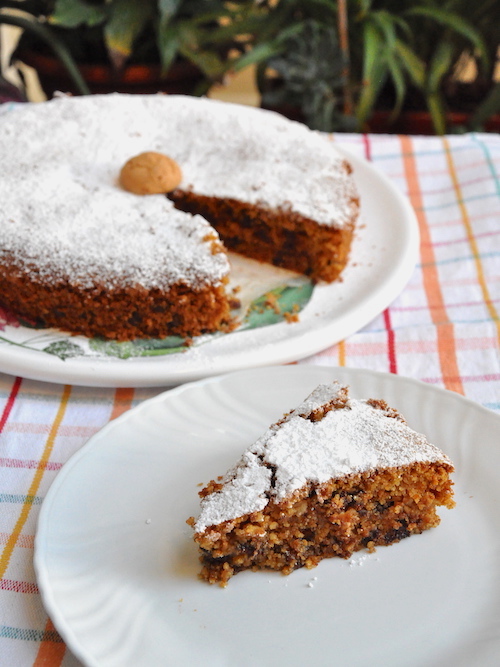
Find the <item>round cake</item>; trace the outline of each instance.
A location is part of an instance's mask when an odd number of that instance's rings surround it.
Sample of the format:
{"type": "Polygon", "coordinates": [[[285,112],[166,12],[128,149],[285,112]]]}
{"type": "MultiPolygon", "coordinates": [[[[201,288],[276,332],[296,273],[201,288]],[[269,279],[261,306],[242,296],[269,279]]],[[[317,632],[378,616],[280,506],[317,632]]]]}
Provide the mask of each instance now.
{"type": "Polygon", "coordinates": [[[325,137],[270,112],[203,99],[180,96],[110,95],[73,98],[64,96],[44,103],[20,105],[0,118],[0,144],[7,159],[0,164],[1,229],[0,242],[0,301],[20,318],[82,334],[124,340],[138,337],[193,336],[231,326],[230,308],[225,288],[230,267],[224,246],[263,261],[311,275],[314,280],[335,280],[346,263],[359,204],[349,164],[325,137]],[[131,157],[149,151],[167,155],[179,165],[183,179],[172,193],[140,195],[127,191],[119,184],[120,170],[131,157]]]}

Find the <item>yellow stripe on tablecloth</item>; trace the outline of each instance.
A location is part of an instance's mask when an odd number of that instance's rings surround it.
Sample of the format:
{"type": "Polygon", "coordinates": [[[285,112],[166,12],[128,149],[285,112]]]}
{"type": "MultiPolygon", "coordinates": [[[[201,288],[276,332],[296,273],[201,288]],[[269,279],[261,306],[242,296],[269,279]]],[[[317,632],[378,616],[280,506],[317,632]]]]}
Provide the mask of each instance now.
{"type": "Polygon", "coordinates": [[[496,325],[498,338],[500,342],[500,322],[498,314],[491,298],[485,277],[478,246],[473,231],[470,218],[464,200],[453,159],[448,138],[443,137],[443,142],[449,171],[457,199],[462,220],[465,227],[469,243],[473,256],[479,283],[483,298],[490,316],[496,325]]]}
{"type": "Polygon", "coordinates": [[[65,413],[71,392],[71,386],[65,386],[63,392],[58,410],[50,431],[40,460],[35,472],[33,480],[27,493],[26,500],[23,505],[19,517],[0,557],[0,579],[4,576],[14,549],[28,517],[32,504],[32,498],[36,496],[48,461],[50,457],[57,434],[65,413]]]}

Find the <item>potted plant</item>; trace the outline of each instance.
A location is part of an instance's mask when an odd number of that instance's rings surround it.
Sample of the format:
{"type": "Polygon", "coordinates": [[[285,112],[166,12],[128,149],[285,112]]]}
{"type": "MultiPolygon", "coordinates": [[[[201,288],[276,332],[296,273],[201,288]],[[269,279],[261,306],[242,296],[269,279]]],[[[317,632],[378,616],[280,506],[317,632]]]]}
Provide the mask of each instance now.
{"type": "Polygon", "coordinates": [[[92,92],[154,92],[159,90],[201,95],[216,82],[222,81],[226,73],[235,67],[240,57],[250,49],[267,12],[267,7],[261,7],[252,0],[229,2],[222,0],[0,0],[0,21],[22,28],[22,36],[12,58],[35,67],[45,92],[50,97],[56,89],[83,95],[92,92]]]}
{"type": "Polygon", "coordinates": [[[261,42],[239,62],[238,67],[254,61],[258,67],[258,82],[264,107],[281,109],[287,115],[301,118],[311,127],[322,130],[377,130],[429,131],[441,134],[450,130],[453,121],[468,122],[471,129],[483,126],[492,115],[500,110],[500,89],[493,76],[500,39],[500,5],[493,0],[479,0],[474,3],[458,0],[449,1],[425,0],[407,1],[389,0],[289,0],[269,6],[269,21],[275,27],[265,43],[261,42]],[[474,72],[473,80],[462,83],[457,75],[465,64],[474,72]],[[407,125],[408,114],[421,122],[417,128],[407,125]]]}
{"type": "Polygon", "coordinates": [[[495,81],[495,67],[500,39],[500,4],[493,0],[413,0],[167,0],[0,0],[0,22],[12,23],[24,29],[15,57],[35,66],[49,96],[57,89],[83,93],[113,90],[143,92],[159,90],[204,95],[214,83],[222,82],[226,74],[254,64],[263,105],[305,122],[312,128],[327,131],[397,131],[407,133],[442,133],[452,130],[500,127],[500,84],[495,81]],[[59,71],[64,67],[66,79],[47,81],[42,70],[59,71]],[[473,73],[465,83],[459,75],[465,64],[473,73]],[[145,85],[142,76],[146,70],[154,75],[151,84],[145,85]],[[22,14],[1,12],[23,9],[22,14]]]}

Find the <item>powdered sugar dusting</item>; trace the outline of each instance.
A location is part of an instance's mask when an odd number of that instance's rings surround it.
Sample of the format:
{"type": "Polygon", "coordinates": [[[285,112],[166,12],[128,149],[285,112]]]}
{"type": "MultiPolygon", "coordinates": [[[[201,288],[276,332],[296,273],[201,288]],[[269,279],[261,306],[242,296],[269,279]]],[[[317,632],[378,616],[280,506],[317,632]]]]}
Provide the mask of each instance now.
{"type": "Polygon", "coordinates": [[[234,518],[255,511],[263,509],[268,502],[267,493],[271,485],[271,470],[260,461],[254,452],[248,451],[243,456],[239,465],[228,474],[223,491],[213,494],[202,500],[203,514],[196,525],[195,531],[204,530],[207,526],[230,518],[234,518]]]}
{"type": "Polygon", "coordinates": [[[23,269],[35,267],[45,279],[56,273],[83,287],[91,287],[96,275],[105,285],[132,284],[161,288],[182,280],[192,284],[222,281],[229,267],[223,254],[211,254],[211,242],[199,243],[211,229],[202,218],[175,210],[172,203],[163,195],[137,196],[122,190],[117,183],[120,168],[130,157],[147,150],[162,152],[177,160],[183,172],[182,188],[191,188],[197,193],[220,197],[229,197],[272,207],[287,207],[325,224],[344,225],[351,217],[355,192],[340,155],[328,141],[304,127],[274,114],[254,109],[182,96],[113,95],[78,98],[62,97],[46,103],[21,105],[1,118],[0,146],[9,159],[0,162],[0,189],[2,204],[2,232],[0,256],[13,258],[23,269]]]}
{"type": "Polygon", "coordinates": [[[342,397],[345,393],[345,388],[335,381],[334,383],[320,385],[298,406],[290,414],[287,418],[288,420],[294,415],[308,415],[325,405],[342,397]]]}
{"type": "Polygon", "coordinates": [[[449,461],[438,448],[428,442],[425,436],[414,431],[404,422],[373,406],[367,401],[348,398],[344,407],[330,410],[317,422],[306,418],[308,413],[337,398],[348,389],[335,383],[321,386],[283,420],[272,426],[247,450],[234,468],[226,475],[222,489],[202,499],[200,515],[195,526],[195,531],[202,532],[209,526],[261,509],[272,499],[280,501],[309,482],[324,483],[330,479],[377,468],[395,467],[417,462],[449,461]],[[233,504],[232,499],[245,495],[245,504],[233,504]],[[272,485],[270,473],[270,469],[275,472],[272,485]],[[307,413],[304,407],[311,408],[307,413]]]}

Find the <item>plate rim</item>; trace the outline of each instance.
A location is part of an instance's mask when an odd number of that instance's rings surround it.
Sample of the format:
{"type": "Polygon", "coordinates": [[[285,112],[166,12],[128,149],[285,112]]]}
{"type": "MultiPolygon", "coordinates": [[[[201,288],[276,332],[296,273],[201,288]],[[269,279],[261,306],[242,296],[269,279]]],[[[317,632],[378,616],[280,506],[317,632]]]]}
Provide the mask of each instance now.
{"type": "Polygon", "coordinates": [[[450,390],[427,383],[415,378],[362,368],[337,367],[309,364],[311,365],[274,365],[261,368],[251,368],[204,378],[174,387],[144,401],[108,423],[96,433],[76,452],[63,465],[49,488],[41,506],[37,521],[34,544],[33,563],[42,603],[58,631],[70,650],[84,665],[96,667],[100,664],[87,655],[85,648],[74,634],[57,602],[51,589],[50,578],[45,561],[46,554],[42,543],[45,538],[44,531],[48,530],[50,519],[50,513],[57,499],[59,490],[80,460],[98,447],[99,441],[111,431],[155,403],[161,403],[168,396],[177,396],[194,388],[221,382],[226,378],[244,376],[250,374],[282,373],[299,376],[303,372],[317,373],[319,382],[328,374],[333,378],[340,371],[339,381],[348,383],[350,376],[357,378],[374,378],[380,381],[398,384],[407,384],[415,386],[421,391],[428,392],[432,395],[443,397],[491,418],[500,430],[500,415],[469,398],[450,390]]]}
{"type": "MultiPolygon", "coordinates": [[[[418,260],[420,234],[417,216],[408,199],[387,176],[367,160],[355,154],[346,147],[335,144],[336,148],[353,163],[354,171],[360,170],[383,185],[385,191],[404,214],[400,217],[405,221],[404,231],[407,238],[396,265],[391,267],[380,287],[362,299],[355,309],[342,314],[321,327],[312,327],[307,331],[295,330],[295,336],[282,336],[277,340],[266,341],[265,330],[270,327],[263,327],[263,341],[259,343],[259,359],[248,360],[250,355],[239,352],[234,359],[228,356],[216,357],[216,363],[191,364],[182,362],[178,368],[172,368],[171,357],[155,357],[154,361],[148,358],[122,359],[93,357],[61,359],[32,349],[16,348],[15,344],[0,343],[0,371],[13,375],[20,375],[29,379],[49,382],[78,384],[82,386],[109,387],[144,387],[167,386],[254,367],[286,363],[303,359],[324,349],[355,333],[385,309],[402,291],[410,279],[418,260]]],[[[282,323],[273,326],[291,326],[282,323]]]]}

